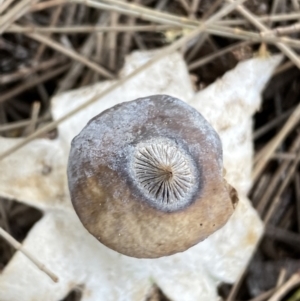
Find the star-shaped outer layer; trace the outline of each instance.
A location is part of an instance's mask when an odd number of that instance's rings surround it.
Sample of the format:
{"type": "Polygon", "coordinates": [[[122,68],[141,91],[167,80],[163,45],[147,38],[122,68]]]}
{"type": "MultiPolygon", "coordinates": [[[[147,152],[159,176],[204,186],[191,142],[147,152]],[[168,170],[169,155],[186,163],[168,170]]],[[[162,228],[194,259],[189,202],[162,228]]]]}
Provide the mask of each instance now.
{"type": "MultiPolygon", "coordinates": [[[[52,270],[59,278],[59,283],[54,283],[19,252],[15,254],[0,276],[0,300],[5,301],[33,300],[56,301],[60,300],[74,287],[80,285],[83,291],[82,301],[131,301],[144,300],[154,281],[172,301],[192,301],[198,300],[207,301],[217,300],[216,286],[222,281],[229,282],[235,281],[252,254],[263,227],[256,213],[245,196],[251,184],[250,178],[252,153],[251,131],[252,123],[251,116],[260,104],[260,93],[282,57],[256,58],[243,62],[206,89],[194,94],[187,69],[181,56],[176,53],[161,60],[122,86],[60,125],[58,138],[52,141],[43,139],[38,139],[30,143],[17,152],[0,162],[0,196],[29,204],[44,211],[44,217],[35,224],[22,244],[52,270]],[[130,258],[119,254],[105,247],[87,232],[78,219],[74,212],[69,198],[66,175],[66,165],[71,140],[84,126],[91,117],[112,106],[121,102],[128,101],[151,94],[168,94],[188,102],[202,113],[218,132],[222,140],[227,181],[238,190],[240,201],[234,214],[226,225],[203,242],[182,253],[153,260],[130,258]]],[[[113,81],[107,81],[88,87],[62,94],[52,100],[52,110],[55,120],[111,85],[113,81]]],[[[136,52],[129,57],[120,75],[124,76],[153,56],[153,52],[136,52]]],[[[0,138],[1,152],[15,144],[19,139],[0,138]]]]}

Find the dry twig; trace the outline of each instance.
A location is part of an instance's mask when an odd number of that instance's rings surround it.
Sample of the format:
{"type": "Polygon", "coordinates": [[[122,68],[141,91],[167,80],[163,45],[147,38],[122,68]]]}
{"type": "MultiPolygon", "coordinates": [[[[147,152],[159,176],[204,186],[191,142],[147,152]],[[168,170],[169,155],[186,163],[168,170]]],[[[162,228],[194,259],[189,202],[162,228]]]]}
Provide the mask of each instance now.
{"type": "Polygon", "coordinates": [[[17,250],[19,251],[23,254],[34,264],[43,272],[51,278],[54,282],[58,282],[59,280],[57,276],[52,272],[33,255],[30,252],[23,248],[22,244],[21,244],[16,240],[8,233],[2,228],[0,226],[0,236],[3,238],[11,245],[17,250]]]}
{"type": "Polygon", "coordinates": [[[300,284],[300,273],[296,273],[291,276],[291,277],[287,282],[280,287],[268,301],[280,301],[283,296],[288,293],[291,289],[300,284]]]}
{"type": "MultiPolygon", "coordinates": [[[[269,30],[267,26],[266,26],[257,19],[258,18],[243,6],[239,5],[237,8],[237,11],[242,14],[245,18],[260,30],[263,32],[261,33],[268,32],[269,30]]],[[[294,62],[295,65],[299,68],[300,68],[300,60],[295,52],[282,42],[277,42],[276,45],[290,60],[294,62]]],[[[230,0],[231,3],[234,0],[230,0]]]]}
{"type": "MultiPolygon", "coordinates": [[[[39,34],[33,33],[26,33],[27,36],[48,46],[58,51],[83,64],[102,75],[107,78],[111,78],[110,79],[114,78],[114,75],[110,72],[106,70],[106,69],[95,63],[86,58],[75,51],[67,48],[55,41],[49,38],[39,34]]],[[[17,25],[13,25],[14,28],[19,28],[19,26],[17,25]]]]}
{"type": "Polygon", "coordinates": [[[262,155],[260,159],[254,169],[252,177],[254,181],[256,181],[258,177],[264,169],[272,155],[288,134],[299,122],[300,118],[300,103],[288,119],[284,126],[276,136],[267,144],[262,152],[262,155]]]}

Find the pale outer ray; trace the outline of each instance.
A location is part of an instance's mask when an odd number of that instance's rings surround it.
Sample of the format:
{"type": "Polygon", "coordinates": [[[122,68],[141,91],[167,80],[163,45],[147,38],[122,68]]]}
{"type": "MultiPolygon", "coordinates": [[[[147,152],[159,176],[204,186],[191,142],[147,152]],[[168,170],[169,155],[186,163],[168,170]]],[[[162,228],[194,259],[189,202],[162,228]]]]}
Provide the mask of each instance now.
{"type": "MultiPolygon", "coordinates": [[[[38,139],[0,163],[0,175],[3,175],[0,182],[0,195],[30,204],[45,211],[45,216],[32,228],[23,244],[60,277],[59,284],[54,284],[18,252],[6,267],[0,277],[0,300],[6,301],[29,300],[59,301],[76,285],[83,285],[83,301],[119,301],[124,300],[133,301],[142,300],[153,282],[157,283],[168,297],[175,301],[217,300],[216,286],[222,281],[234,282],[249,259],[262,232],[262,225],[256,213],[244,195],[251,185],[250,174],[252,162],[251,116],[260,104],[260,93],[281,59],[281,57],[257,58],[241,63],[234,69],[203,91],[194,94],[186,66],[181,56],[175,53],[157,63],[135,78],[59,126],[59,138],[54,141],[38,139]],[[234,215],[226,225],[203,242],[185,252],[153,260],[142,260],[126,257],[106,248],[89,235],[80,223],[72,210],[67,191],[65,171],[70,141],[94,115],[118,103],[131,100],[151,94],[168,94],[188,102],[200,111],[218,131],[222,140],[224,152],[224,164],[227,171],[226,179],[240,191],[240,203],[234,215]],[[28,188],[17,184],[28,177],[41,176],[46,161],[53,168],[53,175],[49,175],[47,186],[54,190],[43,196],[45,185],[42,179],[38,188],[33,180],[28,188]],[[31,159],[29,153],[37,149],[35,158],[31,159]],[[17,163],[17,168],[10,168],[17,163]]],[[[52,100],[52,110],[54,118],[58,118],[112,84],[112,80],[85,88],[65,93],[52,100]]],[[[135,52],[129,56],[120,76],[124,76],[153,56],[153,52],[135,52]]],[[[16,142],[10,139],[1,138],[1,151],[16,142]]]]}

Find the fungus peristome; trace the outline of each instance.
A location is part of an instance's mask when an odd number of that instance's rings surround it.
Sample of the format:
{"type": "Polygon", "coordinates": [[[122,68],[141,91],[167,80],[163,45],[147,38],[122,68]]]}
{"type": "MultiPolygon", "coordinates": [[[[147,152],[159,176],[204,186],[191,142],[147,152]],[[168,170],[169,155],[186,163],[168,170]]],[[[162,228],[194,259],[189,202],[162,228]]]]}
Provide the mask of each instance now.
{"type": "Polygon", "coordinates": [[[91,119],[84,129],[73,140],[69,158],[68,173],[69,187],[74,208],[81,221],[90,233],[106,246],[120,253],[137,258],[156,258],[184,251],[206,238],[224,225],[232,214],[237,200],[234,190],[223,178],[222,148],[219,136],[199,112],[180,100],[166,95],[154,95],[114,106],[91,119]]]}

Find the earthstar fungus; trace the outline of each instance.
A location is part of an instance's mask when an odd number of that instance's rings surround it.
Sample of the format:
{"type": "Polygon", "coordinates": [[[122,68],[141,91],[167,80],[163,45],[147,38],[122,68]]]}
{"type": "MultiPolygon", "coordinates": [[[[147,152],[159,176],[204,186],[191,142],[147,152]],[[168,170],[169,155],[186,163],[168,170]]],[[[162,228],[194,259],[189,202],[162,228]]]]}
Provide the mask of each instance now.
{"type": "Polygon", "coordinates": [[[120,253],[137,258],[156,258],[184,251],[206,238],[224,225],[232,214],[237,201],[235,190],[223,180],[222,148],[219,136],[199,112],[180,100],[166,95],[154,95],[117,105],[92,118],[84,129],[73,139],[68,164],[68,177],[71,199],[77,214],[88,231],[106,246],[120,253]]]}

